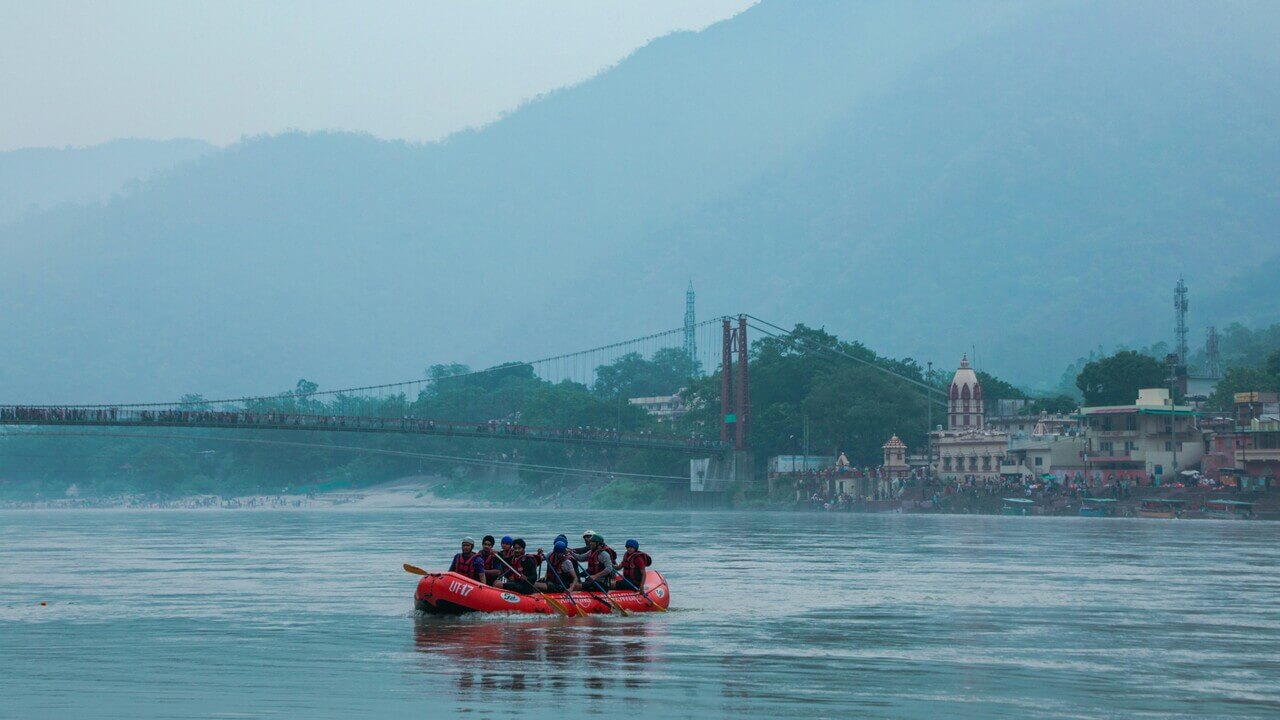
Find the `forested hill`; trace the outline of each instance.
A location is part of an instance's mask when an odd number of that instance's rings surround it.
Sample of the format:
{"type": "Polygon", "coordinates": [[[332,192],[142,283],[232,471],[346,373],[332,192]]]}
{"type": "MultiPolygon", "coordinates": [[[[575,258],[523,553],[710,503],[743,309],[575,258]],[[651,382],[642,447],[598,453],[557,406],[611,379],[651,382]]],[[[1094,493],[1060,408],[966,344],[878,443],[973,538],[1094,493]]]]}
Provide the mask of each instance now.
{"type": "Polygon", "coordinates": [[[127,191],[132,183],[140,183],[159,173],[212,152],[217,148],[202,141],[185,139],[165,141],[125,139],[82,148],[36,148],[0,151],[0,226],[26,213],[46,209],[62,204],[100,203],[108,200],[115,194],[127,191]]]}
{"type": "Polygon", "coordinates": [[[1236,275],[1276,257],[1278,158],[1280,7],[1267,3],[1121,3],[771,2],[705,30],[662,38],[589,82],[551,94],[482,129],[425,147],[337,133],[256,138],[177,169],[101,207],[59,208],[0,228],[0,394],[15,401],[109,401],[265,392],[305,375],[328,387],[417,377],[430,362],[488,363],[593,345],[679,325],[685,283],[694,279],[703,315],[744,310],[787,324],[800,318],[899,355],[950,363],[976,343],[984,366],[1023,383],[1055,378],[1066,361],[1101,343],[1144,343],[1170,334],[1169,289],[1181,271],[1193,289],[1193,324],[1225,324],[1250,310],[1233,298],[1267,291],[1267,274],[1236,275]],[[1234,301],[1214,301],[1228,287],[1234,301]]]}

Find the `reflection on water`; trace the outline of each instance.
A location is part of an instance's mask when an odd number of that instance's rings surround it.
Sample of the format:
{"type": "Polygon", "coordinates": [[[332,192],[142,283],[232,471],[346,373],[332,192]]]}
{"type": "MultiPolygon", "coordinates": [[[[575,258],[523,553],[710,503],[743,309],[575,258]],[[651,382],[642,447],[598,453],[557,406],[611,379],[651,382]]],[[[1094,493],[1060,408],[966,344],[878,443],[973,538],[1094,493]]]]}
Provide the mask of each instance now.
{"type": "Polygon", "coordinates": [[[459,700],[464,701],[493,692],[521,694],[570,694],[590,700],[617,699],[619,690],[638,691],[648,686],[648,666],[660,659],[663,625],[652,618],[613,618],[598,616],[550,621],[546,618],[505,617],[472,615],[459,618],[417,616],[413,623],[414,644],[419,656],[417,664],[431,685],[437,685],[441,675],[447,677],[459,700]]]}

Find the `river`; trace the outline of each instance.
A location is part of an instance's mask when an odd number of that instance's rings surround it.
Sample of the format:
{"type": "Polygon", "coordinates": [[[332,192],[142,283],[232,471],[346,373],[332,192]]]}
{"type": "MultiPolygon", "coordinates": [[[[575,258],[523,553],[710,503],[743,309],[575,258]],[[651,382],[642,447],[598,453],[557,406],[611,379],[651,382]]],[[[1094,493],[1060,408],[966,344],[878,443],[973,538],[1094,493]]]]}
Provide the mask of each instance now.
{"type": "Polygon", "coordinates": [[[667,718],[943,718],[1276,718],[1280,710],[1280,523],[908,515],[470,510],[0,511],[0,718],[142,718],[569,717],[608,712],[667,718]],[[584,619],[493,617],[414,619],[410,602],[416,578],[400,569],[404,561],[435,569],[447,564],[461,536],[513,533],[547,549],[557,531],[574,536],[591,526],[616,547],[636,536],[672,584],[672,613],[584,619]]]}

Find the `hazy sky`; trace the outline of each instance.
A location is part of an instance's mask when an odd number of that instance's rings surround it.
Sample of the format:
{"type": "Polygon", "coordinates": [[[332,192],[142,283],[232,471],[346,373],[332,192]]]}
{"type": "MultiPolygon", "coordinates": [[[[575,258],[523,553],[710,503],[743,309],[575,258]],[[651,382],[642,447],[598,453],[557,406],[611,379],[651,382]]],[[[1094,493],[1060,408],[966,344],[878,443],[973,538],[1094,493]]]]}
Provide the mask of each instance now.
{"type": "Polygon", "coordinates": [[[530,97],[589,77],[653,38],[681,29],[699,29],[743,10],[755,0],[624,0],[396,2],[154,2],[150,1],[102,2],[0,0],[0,150],[23,147],[85,145],[122,137],[162,138],[193,137],[224,145],[247,135],[294,129],[362,130],[387,139],[431,140],[470,125],[484,124],[530,97]]]}

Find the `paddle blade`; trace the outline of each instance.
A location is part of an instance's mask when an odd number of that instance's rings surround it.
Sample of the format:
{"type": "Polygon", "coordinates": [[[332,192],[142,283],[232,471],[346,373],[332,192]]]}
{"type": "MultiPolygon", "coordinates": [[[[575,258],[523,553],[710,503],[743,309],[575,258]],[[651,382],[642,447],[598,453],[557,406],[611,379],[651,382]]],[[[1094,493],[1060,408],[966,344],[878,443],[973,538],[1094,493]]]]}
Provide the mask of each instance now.
{"type": "Polygon", "coordinates": [[[418,575],[424,576],[428,575],[428,572],[418,567],[405,563],[402,568],[407,572],[418,575]]]}

